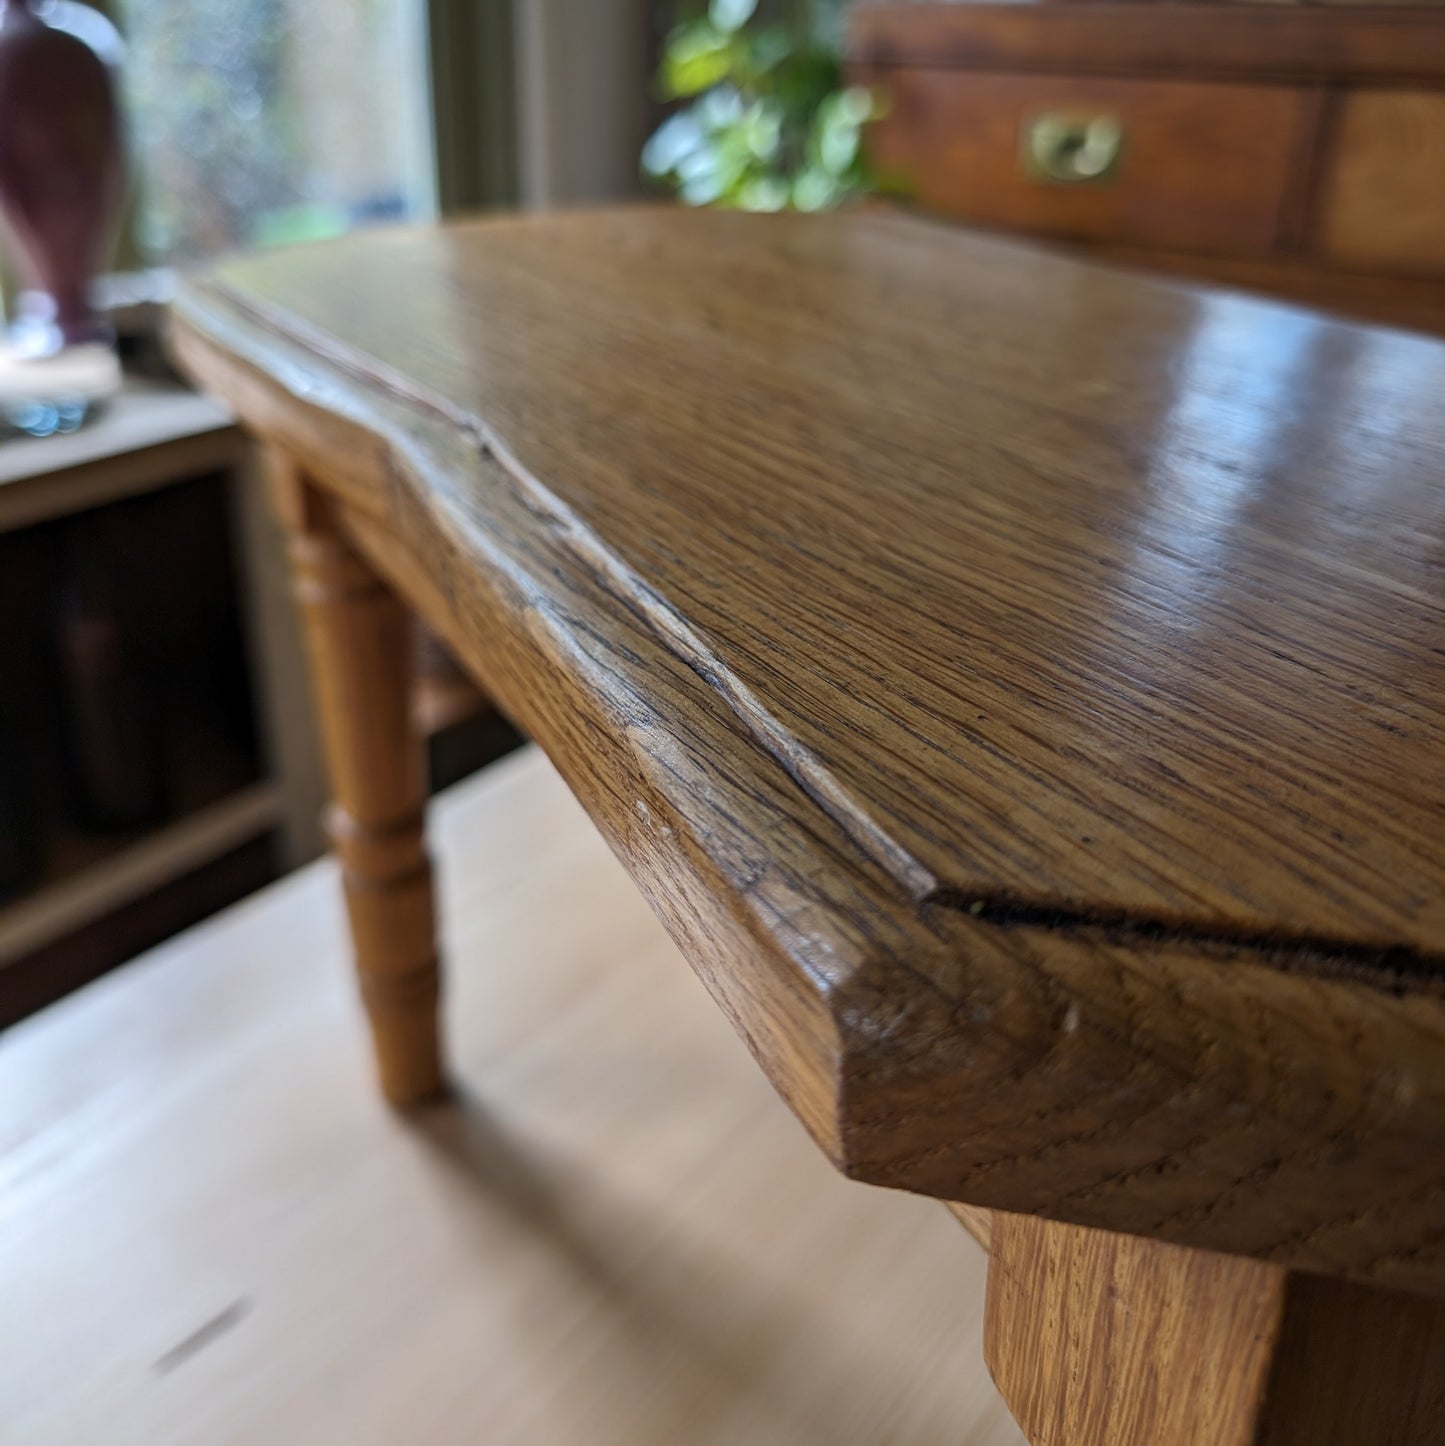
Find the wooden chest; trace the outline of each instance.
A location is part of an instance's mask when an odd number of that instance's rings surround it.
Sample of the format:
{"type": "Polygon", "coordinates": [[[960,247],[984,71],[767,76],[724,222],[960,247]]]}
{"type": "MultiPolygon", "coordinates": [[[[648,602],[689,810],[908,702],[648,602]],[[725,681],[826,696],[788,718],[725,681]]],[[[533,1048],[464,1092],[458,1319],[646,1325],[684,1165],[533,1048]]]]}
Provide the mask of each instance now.
{"type": "Polygon", "coordinates": [[[1144,3],[928,4],[868,0],[849,14],[851,73],[885,91],[889,108],[872,135],[872,156],[888,183],[928,210],[978,223],[1077,243],[1121,260],[1241,285],[1397,324],[1445,331],[1445,7],[1243,6],[1144,3]]]}

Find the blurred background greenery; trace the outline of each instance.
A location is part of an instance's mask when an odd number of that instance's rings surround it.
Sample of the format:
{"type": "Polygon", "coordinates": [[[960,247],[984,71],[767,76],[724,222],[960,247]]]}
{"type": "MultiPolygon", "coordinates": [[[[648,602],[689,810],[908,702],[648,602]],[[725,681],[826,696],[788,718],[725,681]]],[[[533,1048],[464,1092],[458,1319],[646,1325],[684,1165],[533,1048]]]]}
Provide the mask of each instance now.
{"type": "Polygon", "coordinates": [[[827,209],[870,192],[876,185],[860,144],[863,126],[879,112],[879,101],[868,89],[844,86],[840,58],[841,0],[813,0],[782,13],[760,14],[758,0],[712,0],[705,11],[685,17],[665,39],[657,80],[659,99],[680,104],[652,135],[643,151],[643,171],[691,205],[717,205],[759,211],[827,209]]]}
{"type": "MultiPolygon", "coordinates": [[[[96,10],[117,24],[135,185],[114,269],[189,263],[235,249],[328,237],[367,223],[498,205],[553,204],[625,195],[644,177],[687,203],[763,209],[826,209],[876,188],[860,148],[860,130],[877,109],[872,95],[843,85],[840,65],[842,0],[415,0],[41,0],[46,19],[94,37],[96,10]]],[[[8,290],[6,249],[0,245],[0,295],[8,290]]]]}

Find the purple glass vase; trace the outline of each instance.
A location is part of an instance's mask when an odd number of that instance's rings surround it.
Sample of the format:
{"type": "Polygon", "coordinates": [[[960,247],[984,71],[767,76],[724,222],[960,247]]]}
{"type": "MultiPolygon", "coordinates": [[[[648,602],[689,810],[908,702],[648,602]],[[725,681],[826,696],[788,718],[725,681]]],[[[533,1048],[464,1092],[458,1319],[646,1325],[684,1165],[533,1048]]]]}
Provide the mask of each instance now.
{"type": "Polygon", "coordinates": [[[14,243],[21,278],[28,289],[21,297],[11,345],[27,355],[45,355],[69,345],[107,339],[107,331],[90,304],[90,282],[108,256],[124,190],[124,161],[121,120],[111,69],[85,41],[46,20],[38,0],[0,0],[0,214],[14,243]]]}

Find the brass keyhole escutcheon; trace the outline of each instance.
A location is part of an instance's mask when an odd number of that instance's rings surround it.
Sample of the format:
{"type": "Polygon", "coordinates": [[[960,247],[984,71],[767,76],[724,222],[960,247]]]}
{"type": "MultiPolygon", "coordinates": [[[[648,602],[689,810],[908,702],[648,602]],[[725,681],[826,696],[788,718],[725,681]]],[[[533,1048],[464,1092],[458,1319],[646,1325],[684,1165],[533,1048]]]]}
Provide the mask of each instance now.
{"type": "Polygon", "coordinates": [[[1113,116],[1046,113],[1025,122],[1022,134],[1022,160],[1026,171],[1037,179],[1057,184],[1098,184],[1109,180],[1116,172],[1123,144],[1123,127],[1113,116]]]}

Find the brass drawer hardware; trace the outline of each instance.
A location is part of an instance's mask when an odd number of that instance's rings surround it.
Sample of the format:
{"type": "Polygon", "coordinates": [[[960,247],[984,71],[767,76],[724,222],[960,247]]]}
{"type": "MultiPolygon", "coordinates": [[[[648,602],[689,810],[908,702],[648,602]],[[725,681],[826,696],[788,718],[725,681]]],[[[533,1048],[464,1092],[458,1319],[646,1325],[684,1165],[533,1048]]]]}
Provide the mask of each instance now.
{"type": "Polygon", "coordinates": [[[1062,184],[1098,184],[1111,179],[1116,172],[1123,144],[1123,127],[1114,117],[1106,115],[1085,115],[1054,112],[1042,114],[1026,122],[1022,134],[1022,164],[1026,172],[1041,181],[1062,184]]]}

